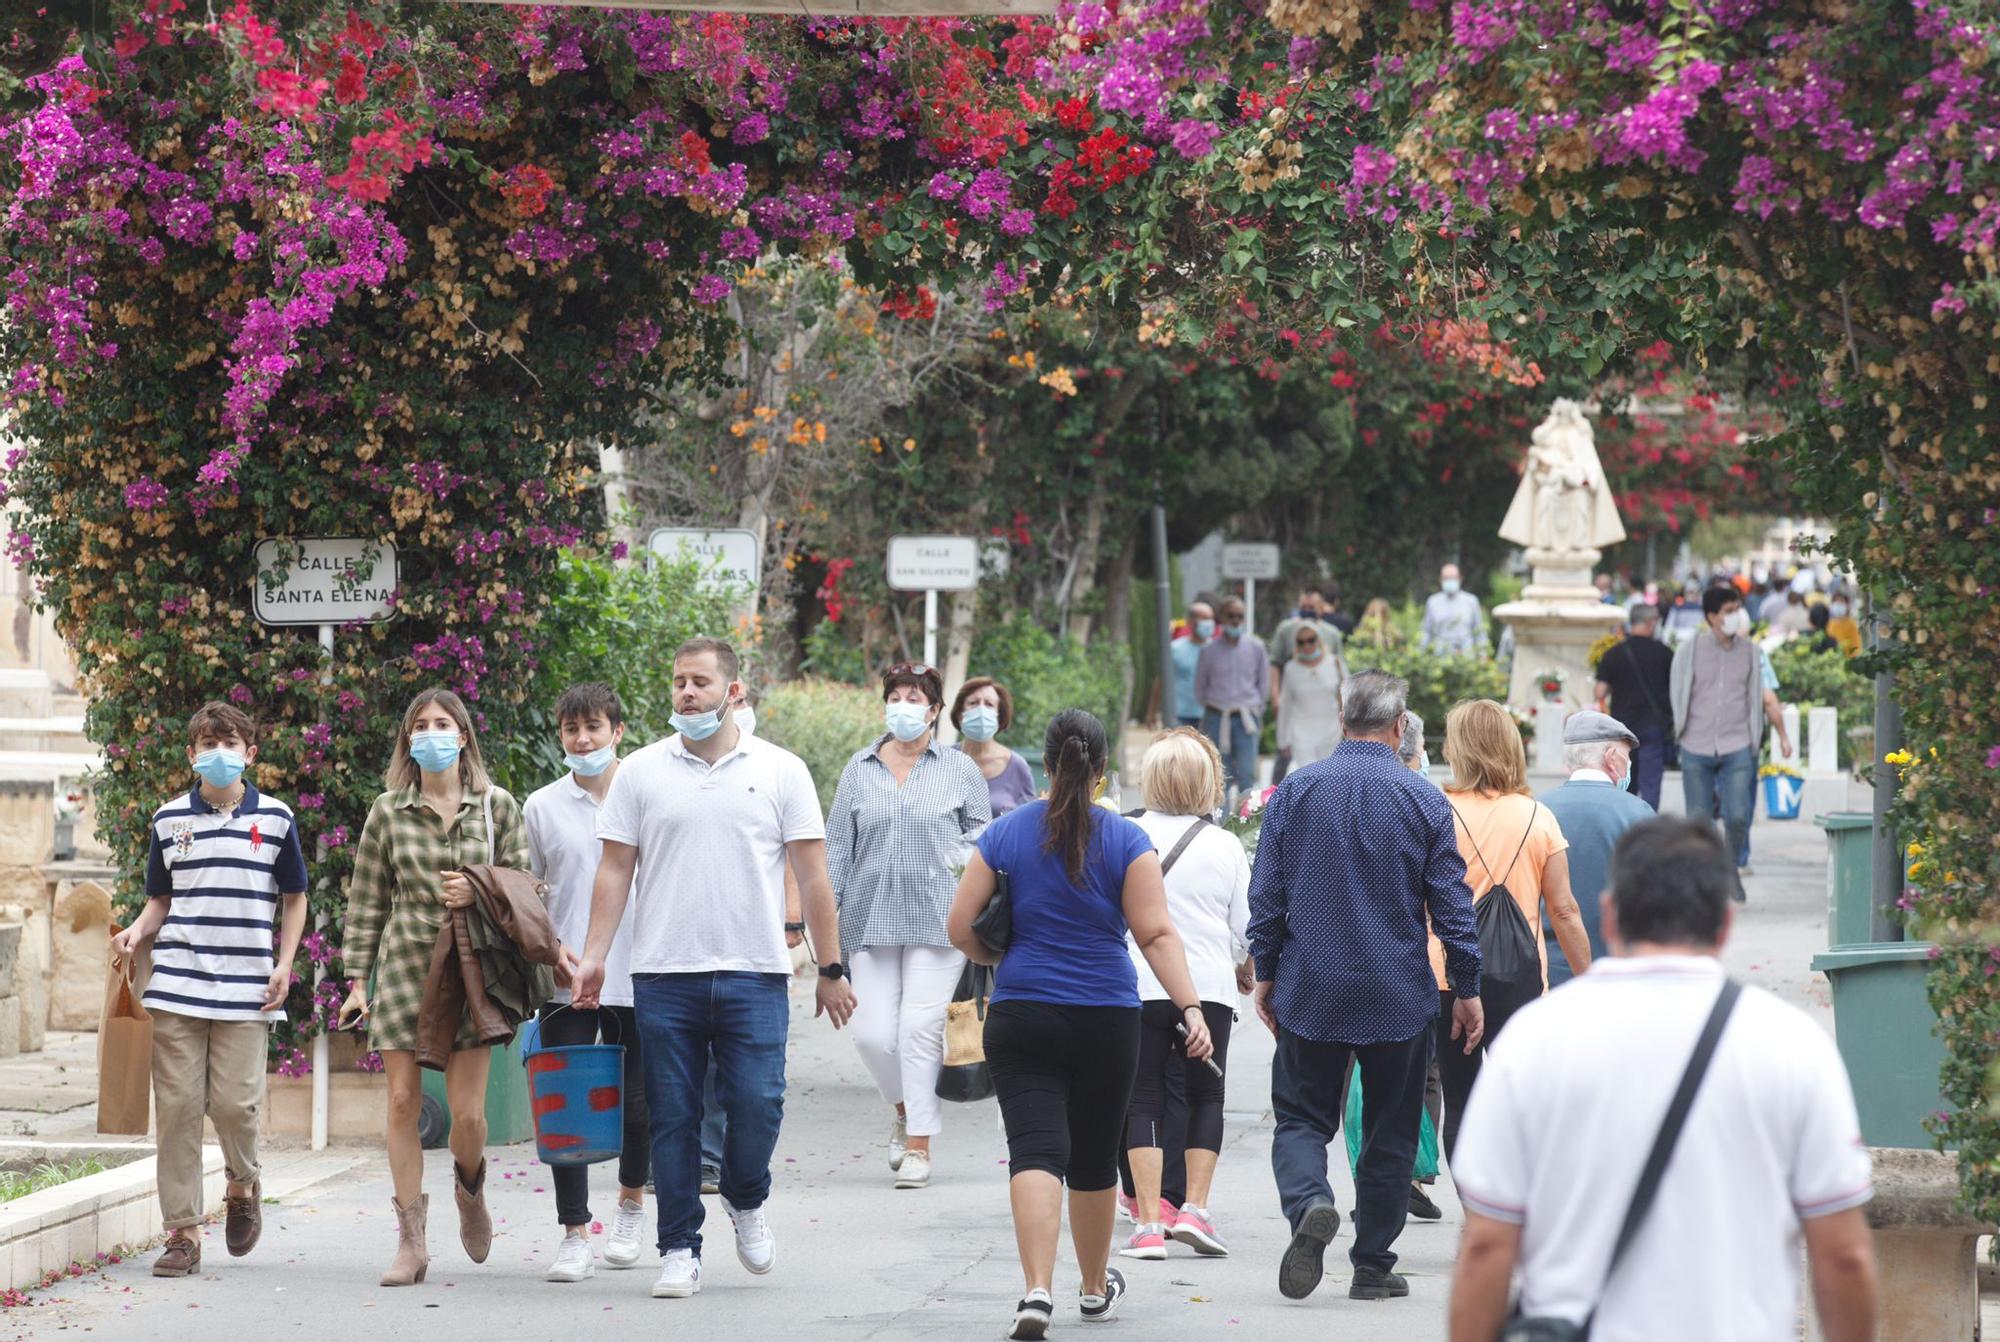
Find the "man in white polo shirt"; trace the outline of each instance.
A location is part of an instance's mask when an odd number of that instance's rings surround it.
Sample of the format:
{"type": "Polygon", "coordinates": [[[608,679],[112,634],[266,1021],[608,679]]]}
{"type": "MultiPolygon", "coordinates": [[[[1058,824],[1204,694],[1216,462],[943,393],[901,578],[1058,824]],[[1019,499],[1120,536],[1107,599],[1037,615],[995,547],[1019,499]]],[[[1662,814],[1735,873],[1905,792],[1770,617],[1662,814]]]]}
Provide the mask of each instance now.
{"type": "Polygon", "coordinates": [[[1717,954],[1731,929],[1734,857],[1708,821],[1661,817],[1637,824],[1617,842],[1601,920],[1615,955],[1519,1012],[1489,1053],[1468,1107],[1452,1170],[1468,1218],[1456,1268],[1450,1319],[1451,1342],[1492,1342],[1509,1313],[1509,1283],[1518,1268],[1524,1317],[1590,1323],[1593,1342],[1661,1342],[1727,1338],[1734,1342],[1790,1342],[1798,1336],[1799,1244],[1802,1233],[1825,1342],[1861,1342],[1874,1336],[1877,1280],[1863,1205],[1871,1198],[1871,1159],[1861,1139],[1848,1077],[1830,1036],[1805,1014],[1757,988],[1743,988],[1696,1089],[1651,1206],[1614,1268],[1611,1254],[1656,1136],[1726,981],[1717,954]]]}
{"type": "Polygon", "coordinates": [[[629,899],[634,913],[631,966],[649,1109],[662,1271],[651,1292],[655,1297],[692,1297],[701,1286],[700,1127],[703,1083],[713,1049],[717,1099],[727,1117],[719,1191],[735,1230],[738,1259],[759,1276],[775,1265],[775,1244],[763,1209],[783,1106],[791,960],[786,941],[784,872],[791,865],[820,962],[817,1012],[844,1026],[856,1001],[840,958],[838,917],[825,861],[824,820],[809,771],[798,757],[737,728],[729,706],[742,696],[737,655],[724,641],[695,638],[675,652],[673,670],[676,735],[635,752],[624,761],[600,813],[597,830],[602,846],[586,945],[572,995],[578,1005],[595,1005],[604,980],[606,956],[629,899]]]}

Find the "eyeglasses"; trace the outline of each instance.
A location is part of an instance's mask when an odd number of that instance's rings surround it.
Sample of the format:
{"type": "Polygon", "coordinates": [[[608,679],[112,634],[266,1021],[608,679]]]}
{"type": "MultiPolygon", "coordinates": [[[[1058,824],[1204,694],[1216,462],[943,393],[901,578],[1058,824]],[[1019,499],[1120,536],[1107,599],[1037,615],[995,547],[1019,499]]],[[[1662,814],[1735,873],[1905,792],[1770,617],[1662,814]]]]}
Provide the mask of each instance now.
{"type": "Polygon", "coordinates": [[[907,676],[923,677],[941,674],[935,668],[920,662],[906,662],[891,666],[884,675],[888,677],[907,676]]]}
{"type": "Polygon", "coordinates": [[[1302,637],[1296,640],[1296,646],[1301,648],[1314,647],[1318,646],[1318,641],[1316,637],[1302,637]]]}

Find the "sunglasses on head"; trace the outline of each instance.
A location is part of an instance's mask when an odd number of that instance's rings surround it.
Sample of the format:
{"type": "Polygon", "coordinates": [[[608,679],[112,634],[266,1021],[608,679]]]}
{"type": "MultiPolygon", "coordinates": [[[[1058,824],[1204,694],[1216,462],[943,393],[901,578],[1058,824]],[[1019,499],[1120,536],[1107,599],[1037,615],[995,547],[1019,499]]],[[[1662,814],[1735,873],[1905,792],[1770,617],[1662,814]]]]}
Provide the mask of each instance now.
{"type": "Polygon", "coordinates": [[[903,676],[916,676],[920,677],[939,674],[935,668],[920,662],[907,662],[891,666],[885,674],[890,677],[903,676]]]}

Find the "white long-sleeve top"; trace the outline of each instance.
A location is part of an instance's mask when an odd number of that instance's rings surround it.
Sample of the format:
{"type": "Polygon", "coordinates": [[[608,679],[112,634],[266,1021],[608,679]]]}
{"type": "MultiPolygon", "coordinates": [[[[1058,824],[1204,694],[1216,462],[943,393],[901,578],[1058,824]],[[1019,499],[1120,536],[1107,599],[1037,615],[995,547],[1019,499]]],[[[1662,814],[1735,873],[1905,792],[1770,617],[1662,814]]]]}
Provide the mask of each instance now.
{"type": "Polygon", "coordinates": [[[1329,756],[1342,738],[1339,701],[1343,670],[1336,658],[1323,655],[1318,662],[1308,664],[1296,656],[1287,662],[1282,673],[1277,732],[1277,748],[1292,752],[1291,767],[1296,769],[1329,756]]]}
{"type": "MultiPolygon", "coordinates": [[[[1186,846],[1165,879],[1169,917],[1182,938],[1189,970],[1201,1001],[1234,1004],[1237,998],[1234,969],[1247,955],[1250,867],[1240,839],[1216,826],[1208,825],[1186,846]]],[[[1152,840],[1163,862],[1196,819],[1147,810],[1134,819],[1152,840]]],[[[1128,932],[1128,949],[1136,969],[1141,1000],[1165,1000],[1169,997],[1128,932]]]]}

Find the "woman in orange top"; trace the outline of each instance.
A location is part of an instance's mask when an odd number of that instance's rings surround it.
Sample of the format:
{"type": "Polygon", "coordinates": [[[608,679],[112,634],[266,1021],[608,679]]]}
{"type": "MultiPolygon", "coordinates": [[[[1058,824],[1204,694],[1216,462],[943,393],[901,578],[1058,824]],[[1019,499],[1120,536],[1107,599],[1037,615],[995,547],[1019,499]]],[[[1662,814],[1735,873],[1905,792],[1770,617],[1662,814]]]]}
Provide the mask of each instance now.
{"type": "Polygon", "coordinates": [[[1457,818],[1457,839],[1476,907],[1499,884],[1518,904],[1541,962],[1540,982],[1532,991],[1508,990],[1491,978],[1482,981],[1485,1035],[1477,1050],[1451,1038],[1452,994],[1445,981],[1442,945],[1432,936],[1429,950],[1443,1001],[1436,1045],[1445,1110],[1442,1137],[1448,1161],[1454,1149],[1463,1109],[1480,1069],[1483,1052],[1515,1011],[1547,990],[1546,947],[1540,932],[1544,901],[1558,942],[1576,975],[1587,969],[1590,955],[1587,931],[1571,891],[1565,839],[1553,814],[1534,800],[1528,788],[1525,753],[1518,728],[1504,707],[1488,699],[1458,703],[1447,716],[1444,755],[1454,774],[1445,790],[1457,818]]]}

